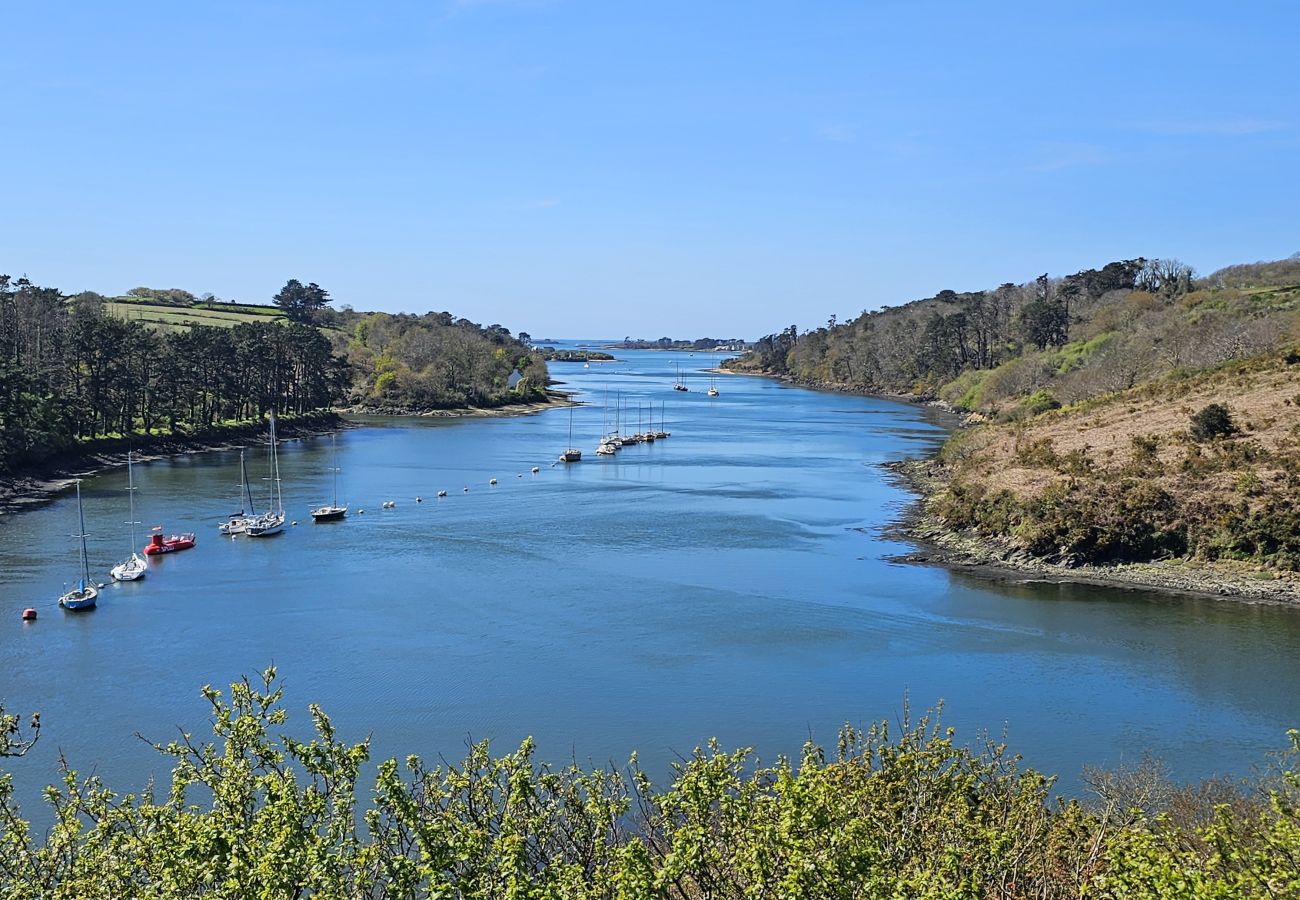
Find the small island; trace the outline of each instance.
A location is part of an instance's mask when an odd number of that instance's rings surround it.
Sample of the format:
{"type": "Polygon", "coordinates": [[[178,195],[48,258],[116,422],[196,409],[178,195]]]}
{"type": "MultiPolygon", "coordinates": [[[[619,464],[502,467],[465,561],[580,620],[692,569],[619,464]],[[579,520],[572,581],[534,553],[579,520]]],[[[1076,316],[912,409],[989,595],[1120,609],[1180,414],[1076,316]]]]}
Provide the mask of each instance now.
{"type": "Polygon", "coordinates": [[[578,362],[601,361],[615,361],[615,357],[607,352],[582,349],[559,349],[549,346],[536,346],[532,349],[546,362],[578,362]]]}

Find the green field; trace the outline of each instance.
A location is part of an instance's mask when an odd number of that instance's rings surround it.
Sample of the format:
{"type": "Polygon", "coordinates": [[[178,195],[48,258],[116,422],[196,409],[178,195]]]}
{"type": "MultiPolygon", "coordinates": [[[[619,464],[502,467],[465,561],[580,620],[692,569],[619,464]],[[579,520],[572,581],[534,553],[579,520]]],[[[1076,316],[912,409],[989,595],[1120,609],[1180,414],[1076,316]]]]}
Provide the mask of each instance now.
{"type": "Polygon", "coordinates": [[[204,304],[188,306],[151,302],[143,302],[129,298],[119,298],[105,302],[105,308],[108,313],[119,318],[151,325],[161,331],[184,331],[196,325],[203,325],[229,328],[241,323],[261,322],[284,318],[283,312],[275,307],[265,307],[231,304],[204,304]]]}

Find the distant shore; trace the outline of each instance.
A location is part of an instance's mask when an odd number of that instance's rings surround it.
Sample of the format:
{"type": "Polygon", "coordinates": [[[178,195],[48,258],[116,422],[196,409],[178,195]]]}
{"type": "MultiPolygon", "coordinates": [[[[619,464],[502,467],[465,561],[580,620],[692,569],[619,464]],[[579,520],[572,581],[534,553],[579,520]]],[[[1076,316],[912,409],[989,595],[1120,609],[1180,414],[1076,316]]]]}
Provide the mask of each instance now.
{"type": "Polygon", "coordinates": [[[396,406],[341,408],[339,412],[350,415],[382,416],[425,418],[481,418],[506,417],[536,414],[550,409],[582,405],[573,399],[570,392],[549,389],[546,400],[504,404],[499,406],[438,409],[419,409],[396,406]]]}
{"type": "MultiPolygon", "coordinates": [[[[60,454],[41,466],[33,466],[9,476],[0,476],[0,515],[14,514],[47,503],[72,486],[76,480],[126,465],[129,450],[137,462],[149,462],[167,458],[243,447],[252,442],[266,439],[266,423],[251,422],[218,427],[190,435],[142,436],[98,441],[87,445],[82,452],[60,454]]],[[[344,415],[435,417],[503,417],[534,414],[553,408],[579,405],[566,392],[550,391],[546,401],[510,404],[494,407],[419,411],[411,410],[339,409],[277,420],[277,437],[288,440],[324,434],[360,425],[349,422],[344,415]]]]}

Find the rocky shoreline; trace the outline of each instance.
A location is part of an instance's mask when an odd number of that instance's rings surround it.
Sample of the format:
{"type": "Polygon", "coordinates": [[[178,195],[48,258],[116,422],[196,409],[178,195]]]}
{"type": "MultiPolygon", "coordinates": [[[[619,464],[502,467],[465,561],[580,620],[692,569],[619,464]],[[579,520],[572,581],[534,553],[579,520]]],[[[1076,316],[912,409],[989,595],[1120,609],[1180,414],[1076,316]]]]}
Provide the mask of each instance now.
{"type": "Polygon", "coordinates": [[[1005,540],[949,529],[926,511],[928,501],[947,487],[938,465],[931,459],[882,464],[910,490],[918,494],[918,500],[895,528],[896,534],[919,546],[918,551],[894,557],[897,562],[935,565],[984,577],[1020,582],[1077,583],[1205,597],[1242,602],[1300,606],[1300,581],[1288,574],[1269,572],[1247,564],[1233,562],[1201,563],[1184,560],[1168,560],[1108,565],[1067,565],[1051,563],[1014,548],[1005,540]]]}
{"type": "MultiPolygon", "coordinates": [[[[191,434],[148,437],[136,435],[128,438],[100,440],[86,446],[82,452],[60,454],[49,458],[39,467],[33,466],[0,479],[0,514],[9,514],[48,502],[72,485],[77,479],[126,465],[128,451],[133,452],[137,462],[147,462],[170,457],[246,446],[249,441],[265,439],[266,425],[261,421],[213,428],[191,434]]],[[[277,419],[277,437],[288,440],[331,432],[351,426],[339,415],[331,411],[277,419]]]]}

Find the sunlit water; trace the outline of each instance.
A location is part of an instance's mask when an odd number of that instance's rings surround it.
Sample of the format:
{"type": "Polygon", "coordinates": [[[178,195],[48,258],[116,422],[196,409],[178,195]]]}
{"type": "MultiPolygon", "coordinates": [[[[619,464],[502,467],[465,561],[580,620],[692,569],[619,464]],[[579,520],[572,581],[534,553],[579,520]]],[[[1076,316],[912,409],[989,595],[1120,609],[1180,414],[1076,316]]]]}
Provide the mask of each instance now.
{"type": "MultiPolygon", "coordinates": [[[[552,364],[552,371],[587,402],[571,419],[582,463],[551,465],[570,439],[567,408],[519,418],[370,420],[338,437],[341,497],[354,510],[343,523],[313,525],[308,508],[330,499],[330,440],[287,442],[280,452],[286,503],[299,524],[268,540],[222,538],[214,527],[236,504],[238,452],[205,453],[136,467],[138,517],[146,524],[199,532],[198,548],[153,561],[146,581],[105,587],[95,612],[64,613],[55,598],[76,574],[76,506],[70,492],[49,506],[0,518],[0,697],[13,711],[41,710],[46,731],[32,755],[6,763],[26,800],[55,778],[57,754],[127,790],[168,769],[135,735],[166,740],[181,726],[201,734],[208,724],[197,689],[278,665],[296,722],[309,701],[321,703],[348,739],[373,734],[376,755],[459,756],[468,739],[490,738],[501,751],[533,734],[545,759],[622,763],[634,748],[655,773],[712,735],[728,747],[755,746],[764,759],[796,752],[808,737],[833,745],[838,724],[898,718],[906,698],[916,710],[945,700],[945,719],[970,737],[981,727],[1000,733],[1036,768],[1060,774],[1062,790],[1077,792],[1082,766],[1134,763],[1145,750],[1164,758],[1177,778],[1249,773],[1300,719],[1300,614],[1282,609],[1088,587],[1005,584],[887,560],[908,548],[883,536],[911,499],[878,464],[928,453],[946,434],[922,409],[884,401],[811,392],[752,377],[719,378],[720,398],[706,397],[708,356],[621,352],[618,364],[552,364]],[[671,439],[596,457],[606,392],[659,421],[664,402],[671,439]],[[689,372],[689,394],[670,389],[678,364],[689,372]],[[28,605],[40,609],[36,624],[19,621],[28,605]]],[[[124,469],[88,479],[83,488],[92,560],[101,577],[128,552],[124,469]]],[[[249,469],[264,493],[265,449],[249,449],[249,469]]]]}

